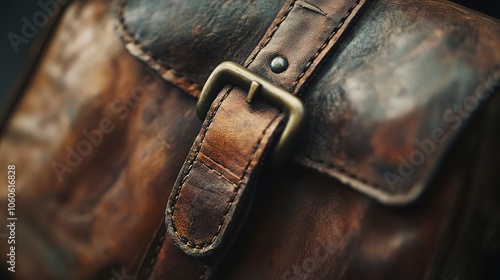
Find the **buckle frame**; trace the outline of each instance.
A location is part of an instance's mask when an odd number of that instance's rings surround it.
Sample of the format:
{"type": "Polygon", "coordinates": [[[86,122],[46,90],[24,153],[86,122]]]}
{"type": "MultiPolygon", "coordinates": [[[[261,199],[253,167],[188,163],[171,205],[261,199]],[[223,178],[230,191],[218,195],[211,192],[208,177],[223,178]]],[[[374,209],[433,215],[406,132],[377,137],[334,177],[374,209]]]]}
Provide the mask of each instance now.
{"type": "Polygon", "coordinates": [[[284,163],[293,149],[298,143],[299,137],[305,126],[306,118],[306,110],[302,101],[297,97],[285,89],[258,75],[238,64],[230,61],[225,61],[218,65],[211,74],[207,80],[201,92],[197,105],[196,111],[199,118],[204,120],[214,100],[224,86],[229,85],[237,86],[243,89],[248,89],[247,102],[251,103],[257,96],[261,97],[264,101],[285,112],[288,116],[288,121],[278,142],[271,155],[271,162],[275,165],[280,165],[284,163]]]}

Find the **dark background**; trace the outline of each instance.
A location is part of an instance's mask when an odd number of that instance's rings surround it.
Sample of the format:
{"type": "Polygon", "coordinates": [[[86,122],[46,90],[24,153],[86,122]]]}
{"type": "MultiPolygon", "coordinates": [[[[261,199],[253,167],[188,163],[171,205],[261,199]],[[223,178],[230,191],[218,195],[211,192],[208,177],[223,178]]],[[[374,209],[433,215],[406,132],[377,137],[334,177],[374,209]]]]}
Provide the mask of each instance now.
{"type": "MultiPolygon", "coordinates": [[[[29,39],[28,44],[19,44],[19,52],[16,54],[7,36],[11,32],[20,34],[23,23],[21,19],[25,17],[31,20],[34,13],[41,10],[37,0],[3,0],[0,4],[0,95],[0,108],[5,98],[5,97],[19,73],[24,65],[28,51],[35,39],[29,39]]],[[[455,0],[455,2],[494,17],[500,18],[500,1],[496,0],[455,0]]],[[[40,0],[44,2],[53,2],[53,0],[40,0]]]]}

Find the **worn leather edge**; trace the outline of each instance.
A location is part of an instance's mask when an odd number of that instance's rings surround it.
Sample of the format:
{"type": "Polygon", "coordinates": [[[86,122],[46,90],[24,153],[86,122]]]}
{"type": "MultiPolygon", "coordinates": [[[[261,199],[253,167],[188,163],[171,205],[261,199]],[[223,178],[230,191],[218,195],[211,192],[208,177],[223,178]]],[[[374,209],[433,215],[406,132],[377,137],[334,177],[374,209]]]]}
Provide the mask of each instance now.
{"type": "MultiPolygon", "coordinates": [[[[450,140],[451,144],[446,147],[442,155],[437,161],[430,174],[421,181],[417,182],[408,193],[401,195],[394,195],[372,187],[372,183],[358,177],[354,174],[349,174],[344,170],[340,170],[335,166],[322,163],[310,159],[296,158],[292,159],[296,163],[316,170],[326,175],[332,176],[343,183],[352,187],[360,192],[373,198],[380,203],[395,206],[404,206],[415,202],[425,193],[425,189],[437,174],[447,153],[451,150],[457,139],[467,128],[467,124],[463,124],[450,140]]],[[[479,82],[472,92],[475,93],[483,86],[482,94],[488,94],[496,90],[500,81],[500,64],[490,70],[488,76],[495,77],[486,84],[479,82]]],[[[481,101],[479,105],[471,114],[477,114],[486,105],[485,103],[489,101],[490,97],[481,101]]],[[[471,121],[469,116],[466,121],[471,121]]]]}
{"type": "Polygon", "coordinates": [[[163,221],[164,220],[160,220],[159,224],[148,246],[141,259],[141,261],[138,267],[138,270],[136,278],[139,279],[148,279],[155,265],[160,251],[163,245],[164,241],[166,237],[166,232],[163,221]]]}
{"type": "MultiPolygon", "coordinates": [[[[263,151],[269,147],[270,139],[276,130],[277,125],[283,117],[276,112],[275,118],[269,118],[269,124],[257,139],[256,145],[246,164],[241,178],[237,178],[237,183],[215,172],[222,179],[233,185],[233,194],[215,234],[208,243],[196,243],[189,237],[179,232],[176,226],[175,210],[177,202],[192,170],[196,167],[195,163],[201,161],[197,158],[201,155],[205,137],[219,109],[230,95],[228,91],[223,91],[213,103],[210,111],[176,182],[173,189],[167,205],[165,221],[167,227],[167,231],[176,245],[189,255],[197,257],[211,255],[216,251],[231,232],[235,222],[233,216],[239,212],[238,207],[239,202],[245,199],[254,170],[264,155],[263,151]],[[227,215],[231,219],[226,219],[227,215]]],[[[346,31],[356,15],[353,11],[362,6],[367,1],[355,1],[346,6],[346,10],[336,11],[338,17],[328,18],[332,21],[339,20],[339,23],[331,28],[318,28],[314,36],[327,35],[319,40],[309,47],[316,52],[305,52],[305,66],[301,72],[291,72],[287,78],[282,77],[281,86],[286,87],[291,86],[298,89],[297,84],[300,80],[307,80],[323,59],[330,52],[340,36],[346,31]]],[[[264,67],[268,60],[262,60],[266,55],[256,59],[261,51],[271,42],[274,35],[278,33],[287,38],[291,35],[289,31],[276,32],[288,17],[297,1],[290,0],[283,8],[269,28],[255,51],[250,57],[245,65],[253,70],[267,71],[258,67],[264,67]],[[256,65],[251,64],[256,61],[256,65]]],[[[271,50],[282,47],[280,44],[270,43],[271,50]]],[[[268,116],[259,116],[267,123],[268,116]]],[[[303,64],[298,64],[296,69],[300,69],[303,64]]],[[[294,14],[295,19],[298,14],[294,14]]]]}
{"type": "MultiPolygon", "coordinates": [[[[430,175],[413,185],[410,192],[401,195],[397,195],[372,187],[372,183],[343,169],[332,166],[310,158],[296,158],[292,159],[299,164],[316,170],[326,175],[331,176],[351,186],[362,193],[370,196],[381,203],[392,205],[400,205],[410,203],[418,199],[428,182],[433,176],[430,175]]],[[[134,55],[137,55],[153,68],[161,68],[165,71],[174,73],[173,81],[169,75],[162,77],[177,85],[183,89],[188,93],[196,97],[199,91],[199,85],[193,84],[183,78],[183,74],[170,67],[164,67],[157,62],[154,57],[149,54],[147,49],[141,48],[141,44],[127,28],[123,18],[124,7],[120,7],[118,14],[121,23],[118,27],[118,30],[129,49],[134,55]],[[191,86],[197,87],[198,89],[193,92],[191,86]]],[[[440,164],[439,159],[431,170],[434,174],[439,168],[440,164]]],[[[128,0],[119,0],[120,5],[125,5],[128,0]]],[[[251,63],[251,59],[244,64],[247,65],[251,63]]],[[[249,57],[253,57],[256,50],[249,57]]],[[[262,47],[260,42],[258,47],[262,47]]],[[[352,7],[355,9],[360,7],[352,7]]],[[[443,154],[447,153],[444,150],[443,154]]]]}
{"type": "Polygon", "coordinates": [[[308,77],[312,76],[318,71],[317,66],[327,55],[331,53],[331,48],[333,48],[335,44],[337,44],[340,38],[344,33],[349,32],[350,25],[354,24],[356,17],[360,15],[360,11],[366,7],[365,3],[369,1],[365,0],[357,0],[349,9],[346,14],[342,17],[340,21],[329,36],[325,42],[311,58],[304,68],[302,72],[294,84],[292,91],[295,94],[301,90],[307,83],[310,79],[308,77]],[[346,29],[343,32],[339,32],[342,28],[346,29]]]}
{"type": "Polygon", "coordinates": [[[198,98],[201,91],[201,86],[188,79],[181,73],[172,67],[170,66],[161,64],[157,58],[140,42],[130,30],[125,22],[124,14],[126,8],[127,0],[116,0],[116,16],[117,20],[116,27],[118,34],[125,44],[125,46],[133,56],[138,57],[150,67],[158,72],[162,78],[170,82],[179,87],[192,96],[198,98]]]}

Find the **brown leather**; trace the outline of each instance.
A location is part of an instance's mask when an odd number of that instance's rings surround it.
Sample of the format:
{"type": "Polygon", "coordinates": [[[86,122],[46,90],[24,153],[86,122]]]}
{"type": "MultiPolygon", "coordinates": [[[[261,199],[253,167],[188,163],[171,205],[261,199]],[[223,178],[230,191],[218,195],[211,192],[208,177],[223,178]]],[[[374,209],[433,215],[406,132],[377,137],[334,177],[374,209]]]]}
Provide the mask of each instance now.
{"type": "MultiPolygon", "coordinates": [[[[249,212],[249,220],[227,253],[205,258],[188,256],[175,246],[170,238],[164,237],[163,210],[177,174],[201,125],[194,113],[195,100],[176,87],[161,81],[152,89],[154,76],[145,70],[145,65],[133,59],[112,30],[114,23],[111,2],[102,0],[72,2],[59,23],[11,114],[0,141],[0,167],[14,162],[18,167],[18,261],[15,277],[21,279],[107,279],[139,274],[154,279],[242,278],[377,279],[483,279],[490,275],[499,251],[498,167],[498,89],[498,21],[444,1],[403,1],[373,0],[344,36],[303,94],[310,116],[306,137],[293,158],[283,169],[266,168],[255,188],[254,206],[249,212]],[[427,192],[416,191],[421,199],[406,201],[402,207],[389,207],[374,200],[386,201],[378,194],[341,172],[334,172],[333,164],[367,177],[377,178],[378,171],[396,171],[400,152],[406,156],[418,147],[410,142],[414,139],[432,139],[432,129],[441,126],[443,114],[455,104],[459,105],[474,92],[489,95],[478,106],[451,123],[449,139],[402,183],[401,191],[427,186],[427,192]],[[50,164],[56,161],[66,163],[67,146],[74,149],[81,140],[88,140],[81,132],[97,128],[102,117],[110,117],[116,127],[94,151],[60,181],[50,164]],[[122,120],[123,109],[113,113],[111,105],[117,97],[125,107],[133,89],[139,86],[153,90],[122,120]],[[385,166],[380,158],[396,159],[385,166]],[[304,161],[305,156],[313,158],[317,163],[304,161]],[[355,186],[367,195],[354,191],[355,186]]],[[[157,9],[156,20],[167,18],[170,25],[164,25],[159,21],[141,30],[139,39],[152,38],[159,34],[173,46],[166,61],[181,53],[190,60],[184,74],[198,70],[200,87],[212,67],[242,51],[241,63],[257,44],[283,4],[279,1],[245,1],[231,5],[216,4],[224,11],[206,9],[192,17],[189,11],[204,1],[162,1],[168,9],[157,9]],[[170,36],[181,24],[175,20],[176,14],[184,16],[187,30],[196,30],[196,19],[213,17],[217,12],[224,13],[239,25],[220,17],[212,27],[206,19],[207,33],[185,32],[170,36]],[[212,40],[215,34],[253,37],[239,47],[236,40],[212,40]],[[251,12],[252,25],[259,21],[266,26],[247,31],[244,16],[251,12]],[[201,70],[191,58],[210,58],[201,70]],[[269,5],[269,13],[262,13],[262,5],[269,5]],[[227,48],[227,53],[215,51],[220,47],[227,48]]],[[[153,15],[149,7],[141,10],[142,3],[135,2],[137,9],[125,10],[126,21],[146,22],[140,17],[153,15]]],[[[0,189],[0,201],[6,201],[6,189],[0,189]]],[[[1,254],[2,271],[6,269],[5,254],[1,254]]],[[[5,253],[7,244],[1,240],[0,247],[5,253]]]]}
{"type": "Polygon", "coordinates": [[[478,14],[472,14],[470,10],[446,1],[383,1],[373,1],[350,31],[350,36],[318,75],[318,79],[307,96],[306,106],[311,112],[304,145],[295,156],[296,161],[336,178],[383,203],[396,204],[407,204],[417,199],[430,184],[433,174],[439,174],[443,158],[458,138],[471,116],[488,101],[494,89],[500,85],[500,36],[500,21],[478,14]]]}
{"type": "Polygon", "coordinates": [[[177,2],[157,0],[119,0],[117,8],[119,20],[117,26],[118,30],[128,50],[137,57],[146,62],[164,78],[178,86],[193,96],[198,96],[207,77],[220,62],[227,60],[243,63],[267,30],[286,0],[264,1],[232,0],[228,1],[181,1],[177,2]]]}
{"type": "MultiPolygon", "coordinates": [[[[0,141],[0,165],[2,169],[8,164],[16,164],[18,172],[16,198],[18,220],[16,230],[16,273],[7,276],[18,279],[110,279],[137,274],[143,254],[152,240],[155,231],[163,220],[163,214],[170,190],[201,124],[195,113],[195,100],[151,73],[125,49],[114,29],[115,21],[111,1],[92,0],[88,1],[73,1],[65,11],[30,78],[19,102],[15,107],[0,141]],[[80,164],[67,150],[77,151],[78,144],[88,140],[83,131],[93,132],[100,128],[102,119],[110,119],[115,128],[109,133],[104,133],[100,145],[92,145],[92,153],[81,157],[80,164]],[[54,161],[65,165],[72,170],[56,173],[53,167],[54,161]],[[68,165],[68,157],[76,163],[72,166],[68,165]]],[[[7,271],[6,254],[9,244],[0,239],[2,271],[7,271]]],[[[6,208],[7,188],[1,188],[1,205],[6,208]]],[[[1,218],[5,220],[6,211],[0,211],[1,218]]]]}
{"type": "Polygon", "coordinates": [[[432,187],[417,203],[404,207],[387,207],[359,194],[343,184],[291,163],[281,170],[270,170],[262,176],[260,194],[256,197],[254,211],[247,225],[226,261],[221,267],[217,279],[456,279],[495,279],[490,277],[499,248],[498,239],[500,227],[498,197],[499,193],[495,168],[477,165],[477,161],[484,161],[494,165],[500,158],[493,141],[498,140],[498,131],[491,128],[498,124],[499,90],[494,99],[470,125],[472,129],[458,141],[443,164],[439,177],[432,181],[432,187]]]}
{"type": "MultiPolygon", "coordinates": [[[[183,167],[175,184],[166,209],[166,229],[176,245],[189,255],[200,256],[212,254],[231,235],[242,222],[249,200],[248,196],[267,152],[283,117],[277,110],[262,102],[255,104],[248,104],[245,93],[238,89],[222,91],[221,97],[216,99],[183,167]]],[[[276,84],[296,94],[333,46],[364,3],[364,1],[347,1],[343,3],[327,1],[309,1],[309,6],[318,7],[322,12],[318,12],[294,0],[288,1],[245,64],[252,71],[271,80],[276,84]],[[269,66],[271,60],[278,55],[287,59],[289,64],[288,68],[282,73],[273,73],[269,66]],[[297,33],[299,28],[306,28],[307,32],[297,33]]]]}
{"type": "MultiPolygon", "coordinates": [[[[498,46],[500,27],[498,21],[446,1],[400,1],[378,0],[369,2],[366,12],[352,28],[324,67],[318,78],[304,94],[309,119],[305,141],[292,157],[295,162],[333,177],[385,204],[406,204],[416,200],[429,184],[432,174],[439,171],[441,161],[472,113],[488,93],[487,88],[498,79],[493,78],[499,70],[500,51],[498,46]],[[391,133],[390,141],[385,140],[391,133]],[[438,59],[444,55],[448,59],[438,59]]],[[[139,26],[141,22],[147,22],[150,12],[162,8],[153,1],[143,5],[136,4],[125,9],[124,22],[131,24],[131,32],[138,29],[145,38],[159,38],[158,29],[139,26]]],[[[169,29],[161,30],[161,39],[155,40],[154,50],[184,44],[176,31],[194,28],[195,22],[174,21],[174,14],[168,13],[155,24],[176,23],[169,29]]],[[[237,40],[228,40],[221,52],[213,51],[207,69],[211,70],[224,59],[242,62],[242,58],[223,49],[237,49],[249,54],[248,45],[240,45],[237,40]]],[[[205,52],[205,46],[222,44],[212,36],[198,36],[194,43],[177,48],[183,56],[196,57],[205,52]]],[[[200,79],[202,84],[210,71],[190,76],[198,71],[197,67],[185,68],[173,55],[162,57],[174,69],[181,70],[186,79],[200,79]]],[[[209,28],[243,36],[244,32],[239,27],[232,30],[231,20],[209,28]]],[[[197,14],[198,6],[181,5],[180,14],[197,14]]],[[[224,6],[220,12],[241,15],[235,6],[224,6]]],[[[307,33],[310,27],[305,24],[294,27],[297,34],[307,33]]],[[[268,71],[262,74],[271,78],[278,76],[268,71]]]]}

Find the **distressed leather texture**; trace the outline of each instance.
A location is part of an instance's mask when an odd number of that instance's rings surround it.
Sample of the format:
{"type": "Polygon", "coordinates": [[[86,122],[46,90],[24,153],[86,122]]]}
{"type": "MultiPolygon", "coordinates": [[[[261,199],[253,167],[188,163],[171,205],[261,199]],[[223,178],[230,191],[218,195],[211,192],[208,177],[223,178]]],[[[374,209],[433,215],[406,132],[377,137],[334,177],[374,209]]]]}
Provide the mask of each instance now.
{"type": "MultiPolygon", "coordinates": [[[[237,228],[244,220],[245,212],[251,199],[247,196],[252,192],[261,166],[277,132],[280,132],[279,125],[283,118],[279,111],[263,102],[250,104],[246,103],[245,93],[238,89],[223,90],[212,107],[181,171],[167,205],[165,222],[169,234],[177,245],[188,254],[195,256],[209,255],[220,248],[222,244],[236,235],[237,228]]],[[[344,3],[316,1],[311,1],[310,5],[321,7],[330,14],[314,12],[299,5],[292,1],[288,1],[244,65],[255,73],[268,78],[276,84],[292,92],[297,92],[318,66],[323,58],[335,44],[364,3],[364,1],[348,1],[344,3]],[[289,62],[289,67],[282,73],[272,73],[268,63],[277,55],[285,56],[289,62]],[[307,26],[307,32],[297,34],[297,28],[307,26]]]]}
{"type": "Polygon", "coordinates": [[[244,62],[269,27],[284,4],[286,0],[274,1],[251,1],[241,0],[219,1],[164,1],[124,0],[118,2],[117,9],[118,21],[118,29],[129,51],[147,63],[161,74],[166,80],[170,81],[194,96],[198,96],[207,77],[219,63],[225,60],[232,60],[240,63],[244,62]]]}
{"type": "MultiPolygon", "coordinates": [[[[123,29],[110,1],[93,0],[71,2],[47,43],[2,133],[0,141],[0,166],[15,163],[20,173],[17,184],[18,214],[17,279],[140,279],[382,279],[483,279],[492,274],[499,250],[499,219],[497,167],[500,163],[499,143],[498,54],[498,21],[444,1],[372,1],[338,44],[302,95],[311,114],[304,141],[287,164],[281,169],[265,168],[256,186],[248,220],[228,250],[211,257],[191,257],[176,247],[163,226],[163,211],[179,171],[202,124],[194,114],[195,99],[184,93],[196,95],[194,87],[182,85],[187,78],[202,85],[210,71],[191,61],[193,57],[210,57],[204,64],[208,69],[227,59],[244,63],[284,4],[265,1],[256,5],[200,3],[205,9],[192,16],[200,2],[164,1],[171,9],[154,8],[159,2],[150,1],[146,7],[135,1],[137,9],[123,10],[125,23],[133,18],[139,24],[156,12],[155,24],[143,29],[135,44],[154,42],[161,48],[176,46],[166,57],[159,51],[155,56],[160,57],[174,69],[184,68],[182,78],[167,75],[130,41],[120,42],[113,29],[124,39],[123,29]],[[389,171],[398,176],[399,155],[407,160],[417,146],[412,139],[433,139],[432,131],[440,126],[448,137],[426,160],[391,190],[378,170],[389,171]],[[53,161],[66,163],[69,151],[88,138],[81,131],[98,129],[103,118],[109,118],[116,127],[60,181],[52,166],[53,161]],[[155,37],[183,26],[194,31],[196,19],[227,11],[217,25],[203,24],[209,31],[192,45],[193,31],[155,37]],[[239,37],[246,23],[233,24],[246,14],[253,14],[246,20],[266,24],[248,33],[247,40],[220,41],[225,33],[239,37]],[[472,109],[464,111],[466,98],[475,94],[486,97],[472,109]],[[175,52],[184,55],[191,62],[173,62],[175,52]],[[137,101],[130,98],[142,88],[148,93],[137,101]],[[167,83],[147,71],[148,67],[158,70],[167,83]],[[442,118],[447,109],[452,109],[452,122],[442,118]],[[247,10],[263,6],[270,8],[267,12],[247,10]],[[229,9],[220,11],[209,9],[211,4],[229,9]],[[378,202],[404,204],[399,207],[390,207],[378,202]],[[175,15],[185,15],[184,21],[175,21],[175,15]],[[221,44],[230,51],[217,53],[221,44]],[[464,110],[453,112],[454,102],[464,110]],[[353,172],[364,180],[351,178],[353,172]],[[248,9],[238,13],[238,5],[248,9]],[[209,56],[202,55],[205,50],[212,50],[209,56]]],[[[0,200],[6,202],[6,189],[1,189],[0,200]]],[[[2,268],[6,269],[6,255],[1,254],[2,268]]],[[[1,242],[2,253],[7,250],[7,242],[1,242]]]]}
{"type": "MultiPolygon", "coordinates": [[[[8,164],[15,164],[17,172],[16,183],[16,250],[17,264],[15,273],[7,272],[7,251],[10,245],[2,238],[0,244],[3,279],[128,279],[136,274],[144,252],[148,248],[155,231],[163,220],[163,214],[170,190],[201,124],[195,113],[195,100],[177,88],[165,82],[128,53],[116,33],[112,0],[73,1],[68,6],[39,55],[39,61],[34,69],[11,115],[0,140],[0,165],[5,171],[8,164]],[[90,154],[86,151],[90,142],[84,131],[89,133],[97,145],[92,144],[90,154]],[[105,121],[105,133],[101,128],[101,122],[108,118],[115,129],[109,129],[110,124],[105,121]],[[54,169],[54,162],[64,164],[68,169],[54,169]],[[102,139],[98,141],[97,131],[101,131],[102,139]],[[83,156],[75,156],[79,149],[83,156]]],[[[0,206],[7,208],[7,188],[1,188],[0,206]]],[[[7,211],[1,211],[2,220],[6,220],[7,211]]]]}
{"type": "MultiPolygon", "coordinates": [[[[470,115],[480,104],[499,71],[500,50],[497,46],[500,29],[498,21],[445,1],[371,1],[366,11],[329,59],[330,63],[324,67],[318,78],[304,94],[309,116],[306,139],[293,157],[296,162],[337,179],[383,203],[398,205],[412,202],[420,196],[439,167],[442,158],[470,115]]],[[[148,51],[149,56],[158,57],[154,50],[180,44],[175,35],[159,37],[154,28],[137,27],[142,18],[149,17],[149,11],[135,2],[126,1],[120,14],[127,28],[118,28],[123,37],[131,36],[140,40],[142,36],[146,42],[155,42],[156,46],[148,51]]],[[[191,77],[189,73],[198,73],[195,66],[186,70],[184,64],[177,64],[177,56],[168,57],[165,52],[161,52],[163,64],[182,73],[189,80],[207,79],[209,72],[191,77]]],[[[181,51],[194,57],[205,52],[204,46],[220,44],[219,38],[201,36],[192,44],[184,45],[181,51]]],[[[242,58],[223,50],[231,47],[226,45],[218,55],[212,55],[210,70],[224,60],[231,60],[242,63],[242,58]]],[[[176,17],[168,12],[157,25],[170,26],[170,30],[181,30],[187,26],[195,26],[199,19],[188,22],[176,21],[171,26],[169,16],[176,17]]],[[[243,34],[240,28],[233,29],[233,25],[220,23],[211,26],[215,31],[226,27],[224,34],[243,34]]],[[[176,13],[196,14],[198,8],[182,5],[176,13]]],[[[306,33],[310,26],[305,24],[295,27],[297,34],[306,33]]],[[[248,47],[236,41],[234,47],[244,53],[249,53],[248,47]]],[[[294,5],[307,11],[307,2],[295,0],[294,5]]],[[[265,71],[263,75],[280,84],[271,71],[265,71]]],[[[227,6],[227,12],[232,14],[240,10],[235,6],[227,6]]],[[[128,49],[138,49],[129,40],[125,40],[128,49]]],[[[174,79],[164,77],[189,91],[174,79]]],[[[143,60],[145,55],[131,51],[143,60]]],[[[225,44],[233,45],[233,40],[227,40],[225,44]]],[[[317,13],[322,11],[320,2],[317,13]]],[[[340,8],[345,2],[337,3],[340,8]]],[[[298,44],[294,49],[301,50],[298,44]]]]}

